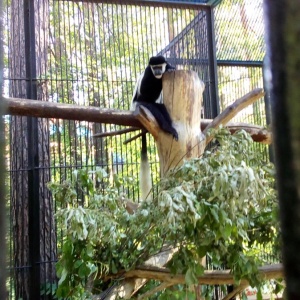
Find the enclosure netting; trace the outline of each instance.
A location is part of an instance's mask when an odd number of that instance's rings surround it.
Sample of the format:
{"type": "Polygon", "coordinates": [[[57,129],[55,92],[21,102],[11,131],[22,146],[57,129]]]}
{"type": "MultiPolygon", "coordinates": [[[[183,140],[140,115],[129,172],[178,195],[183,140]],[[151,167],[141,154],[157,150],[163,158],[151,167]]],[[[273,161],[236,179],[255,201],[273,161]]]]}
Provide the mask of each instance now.
{"type": "MultiPolygon", "coordinates": [[[[224,0],[215,10],[216,54],[218,62],[218,72],[220,108],[222,110],[236,99],[244,95],[255,88],[263,88],[262,66],[265,53],[264,33],[263,12],[263,1],[239,0],[234,1],[224,0]]],[[[262,125],[266,124],[264,101],[262,100],[254,104],[241,112],[234,120],[262,125]]]]}
{"type": "MultiPolygon", "coordinates": [[[[129,109],[135,83],[138,76],[144,69],[152,55],[162,54],[178,69],[194,70],[205,83],[204,100],[204,118],[215,118],[217,105],[222,110],[231,102],[256,87],[262,87],[262,61],[264,54],[262,8],[262,1],[223,1],[214,11],[216,29],[212,28],[208,7],[159,5],[125,4],[130,1],[96,3],[63,1],[23,1],[12,0],[6,3],[7,12],[5,20],[5,84],[4,93],[12,97],[29,98],[58,103],[68,103],[104,108],[129,109]],[[218,77],[219,97],[214,96],[215,85],[213,73],[215,56],[218,60],[218,77]],[[210,33],[215,30],[216,44],[209,45],[210,33]],[[211,53],[216,45],[217,53],[211,53]]],[[[134,133],[112,137],[94,138],[94,134],[119,130],[121,126],[57,119],[33,119],[25,117],[5,118],[10,138],[7,145],[7,160],[8,164],[7,183],[9,187],[8,204],[10,212],[9,256],[11,275],[8,283],[10,299],[27,299],[34,288],[31,283],[38,277],[41,291],[47,290],[55,277],[55,264],[57,254],[63,243],[63,232],[56,228],[53,215],[59,206],[51,197],[46,187],[48,180],[59,182],[71,177],[72,172],[78,168],[94,169],[98,166],[106,169],[112,179],[115,174],[132,178],[132,184],[122,189],[129,199],[139,199],[138,172],[141,143],[138,139],[125,146],[124,141],[132,137],[134,133]]],[[[260,102],[253,105],[239,116],[239,120],[265,125],[264,104],[260,102]]],[[[148,147],[154,184],[159,178],[157,164],[158,158],[152,138],[148,135],[148,147]]]]}

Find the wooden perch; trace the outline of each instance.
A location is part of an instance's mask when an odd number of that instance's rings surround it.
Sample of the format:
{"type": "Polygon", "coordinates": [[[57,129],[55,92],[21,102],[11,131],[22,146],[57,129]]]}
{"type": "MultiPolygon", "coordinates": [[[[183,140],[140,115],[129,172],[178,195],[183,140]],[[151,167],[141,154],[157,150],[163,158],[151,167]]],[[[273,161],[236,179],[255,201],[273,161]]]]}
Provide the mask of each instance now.
{"type": "Polygon", "coordinates": [[[128,139],[124,141],[124,143],[125,145],[137,139],[138,138],[139,138],[146,132],[143,131],[139,133],[131,138],[128,139]]]}
{"type": "MultiPolygon", "coordinates": [[[[178,284],[185,284],[185,274],[172,274],[169,270],[165,268],[149,267],[141,267],[123,274],[123,278],[137,278],[152,279],[168,283],[173,285],[178,284]]],[[[208,285],[218,285],[235,284],[235,282],[231,270],[205,270],[203,276],[198,277],[198,283],[208,285]]],[[[284,277],[283,267],[282,264],[274,264],[260,267],[259,272],[263,280],[282,278],[284,277]]],[[[241,280],[240,284],[244,284],[248,286],[249,284],[247,280],[241,280]]]]}
{"type": "MultiPolygon", "coordinates": [[[[172,274],[168,269],[164,268],[149,266],[144,266],[121,274],[125,283],[125,289],[123,283],[120,285],[123,287],[122,294],[125,299],[129,299],[132,295],[133,290],[137,288],[137,284],[130,286],[130,284],[137,282],[141,283],[143,281],[153,279],[161,282],[161,284],[157,287],[138,297],[138,299],[145,299],[160,290],[178,284],[185,284],[185,275],[181,274],[172,274]]],[[[233,276],[230,270],[206,270],[203,275],[198,277],[198,284],[211,285],[220,285],[235,284],[233,276]]],[[[284,278],[284,273],[282,264],[274,264],[272,265],[266,265],[259,268],[259,272],[262,279],[265,280],[284,278]]],[[[243,279],[239,284],[232,292],[223,298],[223,300],[229,300],[237,294],[245,289],[249,284],[248,280],[243,279]]],[[[120,289],[119,285],[116,289],[120,289]]]]}
{"type": "MultiPolygon", "coordinates": [[[[111,288],[107,294],[104,290],[105,295],[105,299],[115,299],[116,297],[120,297],[123,299],[129,299],[150,279],[146,278],[138,278],[135,276],[125,278],[122,273],[121,277],[124,278],[120,285],[116,285],[111,288]]],[[[162,249],[161,253],[157,254],[150,258],[145,262],[145,268],[152,268],[149,266],[156,266],[156,268],[160,268],[166,265],[168,262],[179,249],[171,249],[167,247],[162,249]]],[[[120,274],[115,276],[120,277],[120,274]]],[[[109,277],[112,278],[114,277],[109,277]]]]}
{"type": "MultiPolygon", "coordinates": [[[[272,143],[272,136],[270,131],[264,127],[256,125],[246,123],[238,122],[228,122],[225,126],[232,134],[240,130],[244,130],[250,134],[253,140],[253,141],[269,145],[272,143]]],[[[96,134],[92,137],[99,138],[113,136],[122,134],[139,130],[142,128],[135,127],[131,127],[123,130],[112,131],[96,134]]],[[[201,130],[203,131],[213,120],[211,119],[201,119],[201,130]]],[[[133,137],[127,140],[123,143],[125,144],[129,143],[138,138],[143,134],[139,133],[133,137]]],[[[145,108],[140,108],[145,110],[145,108]]]]}
{"type": "MultiPolygon", "coordinates": [[[[231,133],[232,134],[240,130],[244,130],[250,134],[253,140],[253,141],[263,143],[268,145],[272,143],[272,135],[270,131],[264,127],[256,125],[246,123],[238,122],[229,122],[225,125],[226,129],[227,127],[231,133]]],[[[213,120],[211,119],[203,119],[201,122],[201,130],[204,131],[207,127],[213,120]]]]}
{"type": "MultiPolygon", "coordinates": [[[[136,118],[132,111],[105,109],[97,107],[87,106],[82,106],[70,104],[65,104],[17,98],[7,98],[3,97],[3,102],[6,107],[6,114],[21,116],[28,116],[44,118],[51,118],[73,120],[93,122],[107,124],[112,124],[128,126],[132,126],[135,128],[144,129],[143,125],[136,118]]],[[[271,143],[271,133],[262,127],[243,123],[228,123],[227,126],[231,132],[235,132],[237,130],[244,129],[250,133],[254,141],[258,142],[262,142],[267,144],[271,143]]],[[[203,119],[201,122],[201,129],[202,131],[213,121],[209,119],[203,119]]],[[[103,133],[101,137],[115,135],[112,133],[103,133]]]]}
{"type": "Polygon", "coordinates": [[[11,115],[28,116],[44,118],[52,118],[84,121],[100,123],[132,126],[142,128],[140,123],[133,115],[132,111],[111,109],[88,106],[82,106],[70,104],[66,104],[42,101],[32,100],[17,98],[7,98],[3,97],[3,102],[6,107],[6,113],[11,115]]]}

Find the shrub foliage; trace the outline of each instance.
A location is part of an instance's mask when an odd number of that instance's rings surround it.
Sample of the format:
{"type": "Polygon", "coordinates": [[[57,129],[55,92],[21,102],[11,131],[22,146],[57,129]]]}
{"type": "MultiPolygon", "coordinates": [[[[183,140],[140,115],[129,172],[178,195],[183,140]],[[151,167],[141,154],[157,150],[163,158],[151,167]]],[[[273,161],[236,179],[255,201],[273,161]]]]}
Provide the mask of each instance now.
{"type": "Polygon", "coordinates": [[[57,292],[58,297],[88,298],[91,293],[98,293],[107,287],[103,279],[109,275],[133,269],[142,264],[152,256],[160,252],[164,246],[179,249],[167,265],[173,273],[184,273],[188,285],[196,283],[197,276],[203,275],[204,269],[200,261],[206,255],[216,269],[227,267],[231,270],[237,284],[242,278],[248,279],[252,286],[260,287],[261,283],[257,269],[264,263],[255,249],[257,245],[265,247],[275,244],[278,233],[277,224],[277,197],[274,187],[274,170],[272,165],[264,161],[261,153],[254,150],[251,137],[243,131],[232,135],[224,128],[211,132],[217,141],[218,146],[205,152],[202,157],[187,160],[179,167],[172,170],[159,184],[157,197],[150,201],[143,201],[133,215],[127,212],[120,187],[130,184],[130,180],[114,178],[114,182],[110,185],[107,173],[98,167],[94,172],[81,169],[76,171],[73,178],[62,183],[50,183],[49,186],[56,201],[61,202],[62,208],[56,214],[65,233],[61,255],[57,265],[57,272],[60,279],[57,292]]]}

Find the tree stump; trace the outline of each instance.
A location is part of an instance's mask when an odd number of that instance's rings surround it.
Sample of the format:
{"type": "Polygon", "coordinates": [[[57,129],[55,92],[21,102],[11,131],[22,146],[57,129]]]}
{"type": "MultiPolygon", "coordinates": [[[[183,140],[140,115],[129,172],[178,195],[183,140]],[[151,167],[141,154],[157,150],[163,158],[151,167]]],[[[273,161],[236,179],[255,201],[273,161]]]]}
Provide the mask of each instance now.
{"type": "Polygon", "coordinates": [[[201,131],[201,118],[202,96],[204,88],[204,84],[199,78],[196,72],[192,71],[187,71],[180,70],[172,72],[165,73],[163,77],[163,101],[173,121],[173,125],[177,130],[179,137],[178,141],[174,140],[172,136],[162,131],[149,111],[142,107],[138,110],[136,116],[144,126],[154,137],[156,141],[160,162],[160,170],[162,178],[170,168],[171,169],[182,164],[184,159],[188,158],[201,156],[205,147],[205,138],[201,131]]]}

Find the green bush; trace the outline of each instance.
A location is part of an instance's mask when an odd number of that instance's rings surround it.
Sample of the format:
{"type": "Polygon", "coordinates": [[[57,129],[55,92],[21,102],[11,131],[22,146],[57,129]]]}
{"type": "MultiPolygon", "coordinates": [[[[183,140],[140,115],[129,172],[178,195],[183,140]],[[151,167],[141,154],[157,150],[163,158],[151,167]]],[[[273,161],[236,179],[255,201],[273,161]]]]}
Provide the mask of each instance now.
{"type": "MultiPolygon", "coordinates": [[[[88,298],[91,293],[99,294],[107,286],[104,280],[109,274],[117,274],[134,268],[161,251],[163,246],[179,249],[168,264],[172,273],[185,273],[186,285],[195,284],[197,276],[203,275],[204,269],[200,262],[203,257],[207,255],[215,268],[219,269],[225,267],[231,269],[234,279],[237,283],[243,278],[248,279],[252,286],[260,286],[262,281],[258,273],[258,267],[264,263],[255,249],[255,245],[268,246],[276,244],[278,234],[277,221],[277,196],[274,187],[274,167],[263,160],[261,153],[253,150],[251,137],[243,131],[232,135],[225,128],[212,132],[218,142],[218,147],[205,152],[203,156],[185,161],[181,166],[171,171],[159,184],[159,193],[157,198],[140,204],[136,212],[131,215],[125,210],[124,195],[119,193],[118,188],[127,182],[124,178],[122,183],[116,177],[113,184],[109,185],[108,175],[100,168],[94,171],[78,170],[74,173],[74,178],[61,184],[50,183],[49,186],[56,201],[60,201],[65,207],[58,211],[57,216],[65,233],[61,256],[57,264],[57,272],[60,279],[57,292],[57,297],[88,298]]],[[[163,298],[163,292],[156,296],[163,298]]]]}

